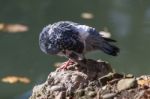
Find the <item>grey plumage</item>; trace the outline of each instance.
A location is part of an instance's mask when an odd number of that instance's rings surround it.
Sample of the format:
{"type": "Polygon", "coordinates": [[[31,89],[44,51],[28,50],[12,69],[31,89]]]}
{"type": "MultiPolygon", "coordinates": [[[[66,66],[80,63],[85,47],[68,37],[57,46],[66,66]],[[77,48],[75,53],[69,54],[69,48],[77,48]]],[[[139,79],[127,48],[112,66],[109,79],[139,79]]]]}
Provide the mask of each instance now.
{"type": "Polygon", "coordinates": [[[59,21],[61,22],[57,22],[51,25],[46,26],[42,31],[40,34],[39,39],[39,44],[42,51],[48,54],[52,54],[63,55],[67,57],[75,60],[80,58],[82,59],[84,58],[84,54],[90,51],[99,50],[101,50],[106,53],[110,55],[116,56],[120,49],[109,42],[113,42],[116,41],[108,38],[106,38],[102,37],[94,28],[84,25],[80,25],[80,24],[68,21],[59,21]]]}

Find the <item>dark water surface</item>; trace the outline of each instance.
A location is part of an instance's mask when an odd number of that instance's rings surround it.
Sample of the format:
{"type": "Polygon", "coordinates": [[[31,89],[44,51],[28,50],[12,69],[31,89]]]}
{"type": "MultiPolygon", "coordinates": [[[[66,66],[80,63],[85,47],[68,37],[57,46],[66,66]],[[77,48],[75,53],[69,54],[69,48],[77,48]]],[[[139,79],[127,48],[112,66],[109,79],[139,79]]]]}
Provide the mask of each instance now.
{"type": "Polygon", "coordinates": [[[118,57],[113,57],[105,54],[101,52],[94,52],[87,55],[89,57],[95,59],[100,59],[110,62],[115,70],[124,73],[132,73],[135,75],[150,74],[150,11],[150,0],[88,0],[0,0],[0,22],[5,23],[18,23],[27,25],[29,27],[29,31],[23,33],[19,33],[13,34],[6,32],[0,32],[0,79],[6,76],[13,75],[19,76],[23,76],[27,77],[31,79],[31,83],[27,84],[19,83],[11,84],[0,82],[0,99],[25,99],[29,96],[32,89],[34,85],[44,82],[46,80],[47,76],[54,68],[52,65],[56,62],[64,61],[67,59],[56,56],[50,56],[46,55],[40,51],[38,44],[38,37],[40,32],[45,25],[61,20],[69,20],[89,25],[94,27],[98,30],[103,30],[106,26],[112,34],[112,38],[114,38],[118,41],[117,45],[120,47],[121,51],[118,57]],[[93,14],[93,18],[88,20],[81,17],[81,14],[86,12],[93,14]]]}

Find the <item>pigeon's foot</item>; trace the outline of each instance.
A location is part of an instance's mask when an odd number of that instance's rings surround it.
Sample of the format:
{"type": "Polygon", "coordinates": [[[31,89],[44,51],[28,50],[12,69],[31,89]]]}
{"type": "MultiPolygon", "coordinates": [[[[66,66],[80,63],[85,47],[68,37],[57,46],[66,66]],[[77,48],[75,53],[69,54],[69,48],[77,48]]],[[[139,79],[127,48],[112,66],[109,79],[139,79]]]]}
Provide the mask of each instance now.
{"type": "Polygon", "coordinates": [[[74,64],[75,62],[70,59],[69,60],[63,63],[56,71],[62,71],[67,70],[67,67],[74,64]]]}

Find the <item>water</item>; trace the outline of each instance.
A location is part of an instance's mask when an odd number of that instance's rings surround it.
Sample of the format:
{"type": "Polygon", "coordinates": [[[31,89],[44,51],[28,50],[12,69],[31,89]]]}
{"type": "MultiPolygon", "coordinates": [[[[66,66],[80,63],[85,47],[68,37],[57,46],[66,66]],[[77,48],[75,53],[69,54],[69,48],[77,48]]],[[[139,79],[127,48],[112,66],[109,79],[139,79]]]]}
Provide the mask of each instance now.
{"type": "Polygon", "coordinates": [[[29,96],[34,85],[44,82],[46,80],[48,73],[54,70],[53,63],[58,62],[64,61],[67,59],[56,56],[50,56],[46,55],[40,51],[38,44],[38,36],[43,27],[48,24],[61,20],[69,20],[89,25],[94,27],[98,30],[102,30],[107,27],[112,34],[112,38],[114,38],[118,41],[117,45],[120,47],[121,51],[118,57],[112,57],[100,52],[96,52],[90,53],[86,56],[95,59],[101,59],[110,62],[115,70],[119,72],[126,73],[131,73],[135,75],[149,74],[150,69],[149,65],[150,43],[149,45],[150,39],[150,0],[112,0],[114,1],[106,0],[97,0],[93,1],[89,0],[0,0],[0,22],[5,23],[19,23],[27,25],[29,27],[29,31],[22,33],[11,34],[6,32],[0,32],[0,79],[6,76],[12,75],[21,76],[25,76],[31,79],[31,83],[29,84],[15,83],[17,84],[9,84],[0,82],[0,99],[25,99],[29,96]],[[94,17],[90,20],[84,19],[80,15],[85,12],[92,13],[94,17]]]}

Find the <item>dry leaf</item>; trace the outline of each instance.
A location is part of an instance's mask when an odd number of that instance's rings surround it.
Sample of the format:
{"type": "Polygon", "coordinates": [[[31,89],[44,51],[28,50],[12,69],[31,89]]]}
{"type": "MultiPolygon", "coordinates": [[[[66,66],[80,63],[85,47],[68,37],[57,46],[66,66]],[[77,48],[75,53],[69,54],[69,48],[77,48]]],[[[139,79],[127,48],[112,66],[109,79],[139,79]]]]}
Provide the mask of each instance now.
{"type": "Polygon", "coordinates": [[[1,81],[5,83],[8,83],[13,84],[19,82],[27,84],[30,83],[30,79],[26,77],[12,76],[8,76],[1,79],[1,81]]]}
{"type": "Polygon", "coordinates": [[[90,19],[94,18],[94,15],[93,14],[88,12],[85,12],[81,14],[81,17],[84,19],[90,19]]]}
{"type": "Polygon", "coordinates": [[[142,75],[144,76],[139,77],[137,80],[138,85],[150,87],[150,76],[142,75]]]}
{"type": "Polygon", "coordinates": [[[108,28],[106,27],[104,27],[104,31],[102,31],[98,32],[102,35],[102,37],[106,38],[110,38],[111,37],[111,33],[109,31],[108,33],[108,28]]]}
{"type": "Polygon", "coordinates": [[[13,33],[19,32],[23,32],[28,31],[28,27],[24,25],[20,24],[8,24],[0,23],[0,30],[3,31],[13,33]]]}
{"type": "Polygon", "coordinates": [[[17,82],[18,80],[18,78],[14,76],[9,76],[2,78],[2,82],[7,83],[8,83],[12,84],[17,82]]]}
{"type": "Polygon", "coordinates": [[[111,37],[111,33],[106,31],[102,31],[98,32],[102,35],[102,37],[106,38],[110,38],[111,37]]]}
{"type": "Polygon", "coordinates": [[[30,79],[26,77],[19,77],[19,81],[26,84],[30,83],[30,79]]]}
{"type": "Polygon", "coordinates": [[[149,86],[150,88],[150,80],[139,80],[137,81],[139,85],[144,86],[149,86]]]}

